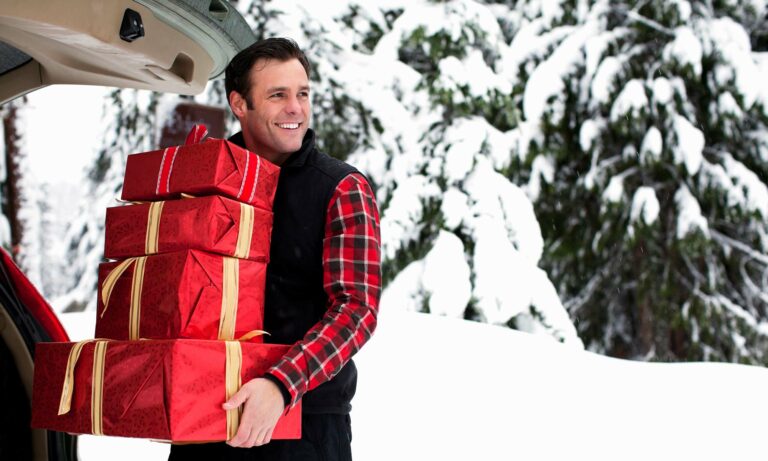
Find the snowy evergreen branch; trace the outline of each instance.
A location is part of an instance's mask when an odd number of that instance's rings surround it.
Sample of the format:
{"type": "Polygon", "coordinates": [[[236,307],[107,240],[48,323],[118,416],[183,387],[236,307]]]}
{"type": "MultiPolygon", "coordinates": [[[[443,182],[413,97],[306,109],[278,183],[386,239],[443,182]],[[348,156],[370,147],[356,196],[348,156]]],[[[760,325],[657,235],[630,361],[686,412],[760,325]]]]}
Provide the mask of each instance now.
{"type": "Polygon", "coordinates": [[[721,233],[714,229],[710,229],[710,233],[714,239],[721,243],[734,248],[749,256],[754,260],[761,262],[763,264],[768,265],[768,255],[760,252],[739,241],[729,237],[726,235],[721,233]]]}
{"type": "Polygon", "coordinates": [[[616,9],[632,22],[639,23],[664,34],[671,38],[675,37],[675,32],[659,23],[639,14],[637,11],[628,9],[628,8],[617,7],[616,9]]]}

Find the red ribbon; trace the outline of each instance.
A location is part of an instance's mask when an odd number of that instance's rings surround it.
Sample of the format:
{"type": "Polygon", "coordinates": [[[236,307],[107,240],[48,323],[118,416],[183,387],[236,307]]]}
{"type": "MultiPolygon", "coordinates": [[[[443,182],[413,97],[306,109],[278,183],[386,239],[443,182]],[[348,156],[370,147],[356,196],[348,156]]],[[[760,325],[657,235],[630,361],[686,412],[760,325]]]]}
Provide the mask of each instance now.
{"type": "Polygon", "coordinates": [[[201,142],[205,137],[208,133],[207,126],[200,124],[195,124],[192,129],[189,133],[185,141],[185,145],[195,144],[201,142]]]}
{"type": "Polygon", "coordinates": [[[261,163],[261,158],[256,154],[247,150],[247,152],[245,169],[241,186],[236,198],[247,203],[251,203],[255,194],[261,163]]]}
{"type": "MultiPolygon", "coordinates": [[[[179,146],[175,146],[168,148],[164,151],[158,175],[156,190],[156,195],[168,194],[170,189],[170,179],[174,162],[179,150],[179,146]]],[[[208,133],[206,126],[201,124],[195,124],[186,138],[185,145],[195,144],[202,141],[208,133]]]]}
{"type": "Polygon", "coordinates": [[[178,145],[173,147],[165,148],[161,162],[156,189],[156,195],[167,194],[169,191],[170,176],[172,171],[173,164],[179,149],[178,145]]]}

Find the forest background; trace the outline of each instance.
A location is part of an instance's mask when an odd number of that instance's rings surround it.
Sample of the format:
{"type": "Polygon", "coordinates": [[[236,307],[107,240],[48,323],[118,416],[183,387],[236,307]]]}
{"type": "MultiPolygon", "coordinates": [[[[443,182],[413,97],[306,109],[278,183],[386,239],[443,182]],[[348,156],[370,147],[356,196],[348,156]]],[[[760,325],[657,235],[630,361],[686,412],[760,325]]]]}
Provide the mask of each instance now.
{"type": "MultiPolygon", "coordinates": [[[[768,365],[768,62],[768,12],[762,0],[643,1],[529,0],[499,2],[386,0],[319,2],[233,1],[260,37],[289,36],[303,46],[312,62],[313,125],[325,151],[360,168],[374,184],[381,213],[385,288],[381,309],[411,310],[496,324],[541,335],[610,356],[651,361],[719,361],[768,365]]],[[[2,181],[3,219],[0,240],[59,312],[96,309],[96,270],[103,257],[104,211],[119,198],[126,155],[157,148],[161,131],[179,101],[225,107],[223,81],[216,80],[196,98],[132,90],[102,89],[82,97],[82,107],[97,106],[99,116],[88,119],[89,134],[72,140],[46,135],[37,113],[43,102],[34,94],[3,107],[2,181]],[[41,177],[40,158],[50,155],[82,159],[83,173],[55,181],[41,177]],[[55,138],[59,152],[38,152],[42,137],[55,138]]],[[[78,112],[77,107],[60,107],[59,119],[78,112]]],[[[227,128],[234,133],[237,125],[230,116],[227,128]]]]}

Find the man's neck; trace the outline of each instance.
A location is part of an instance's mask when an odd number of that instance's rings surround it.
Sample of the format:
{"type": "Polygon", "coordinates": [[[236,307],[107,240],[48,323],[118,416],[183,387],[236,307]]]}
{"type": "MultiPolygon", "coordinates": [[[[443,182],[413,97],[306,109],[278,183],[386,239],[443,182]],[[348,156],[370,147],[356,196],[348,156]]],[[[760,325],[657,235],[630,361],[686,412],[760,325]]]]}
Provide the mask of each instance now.
{"type": "Polygon", "coordinates": [[[281,166],[292,154],[291,152],[285,153],[268,152],[263,149],[261,149],[251,140],[245,137],[245,132],[244,137],[245,148],[250,151],[255,153],[263,158],[276,165],[281,166]]]}

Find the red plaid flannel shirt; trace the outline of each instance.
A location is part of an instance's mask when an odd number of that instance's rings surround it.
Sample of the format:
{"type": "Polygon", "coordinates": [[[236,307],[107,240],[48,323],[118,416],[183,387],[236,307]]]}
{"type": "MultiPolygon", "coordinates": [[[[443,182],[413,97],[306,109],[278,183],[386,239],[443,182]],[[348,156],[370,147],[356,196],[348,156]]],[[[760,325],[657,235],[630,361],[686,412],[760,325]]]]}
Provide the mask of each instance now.
{"type": "Polygon", "coordinates": [[[331,379],[351,358],[370,337],[375,330],[381,287],[379,216],[373,193],[367,181],[360,174],[350,174],[338,184],[327,208],[323,249],[324,289],[329,296],[328,309],[323,318],[306,333],[268,373],[283,383],[291,397],[290,407],[294,405],[306,392],[331,379]]]}

